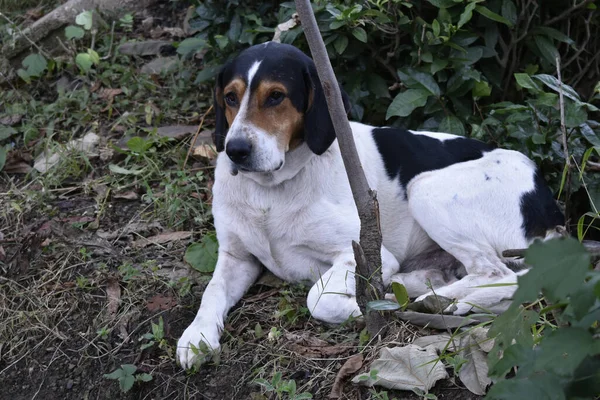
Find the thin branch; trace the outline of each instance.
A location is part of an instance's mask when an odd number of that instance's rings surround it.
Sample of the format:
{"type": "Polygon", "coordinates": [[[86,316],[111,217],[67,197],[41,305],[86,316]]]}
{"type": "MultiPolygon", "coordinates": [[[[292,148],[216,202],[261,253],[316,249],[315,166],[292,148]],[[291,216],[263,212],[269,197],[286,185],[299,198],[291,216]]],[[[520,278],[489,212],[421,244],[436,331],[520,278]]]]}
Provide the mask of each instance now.
{"type": "Polygon", "coordinates": [[[356,276],[357,288],[356,297],[367,324],[367,328],[372,337],[382,332],[386,325],[382,315],[377,312],[368,313],[365,306],[368,301],[383,298],[383,286],[380,269],[381,265],[381,231],[376,193],[370,189],[362,167],[354,141],[352,131],[344,107],[339,86],[335,76],[309,0],[295,0],[296,8],[302,24],[326,99],[328,107],[339,145],[341,154],[360,220],[360,245],[353,246],[357,265],[356,276]],[[362,277],[369,277],[369,286],[375,289],[360,292],[364,287],[358,284],[362,277]]]}
{"type": "Polygon", "coordinates": [[[569,17],[572,13],[593,2],[595,0],[583,0],[580,4],[575,4],[570,8],[566,10],[562,13],[559,15],[549,20],[544,22],[544,25],[550,25],[561,20],[569,17]]]}

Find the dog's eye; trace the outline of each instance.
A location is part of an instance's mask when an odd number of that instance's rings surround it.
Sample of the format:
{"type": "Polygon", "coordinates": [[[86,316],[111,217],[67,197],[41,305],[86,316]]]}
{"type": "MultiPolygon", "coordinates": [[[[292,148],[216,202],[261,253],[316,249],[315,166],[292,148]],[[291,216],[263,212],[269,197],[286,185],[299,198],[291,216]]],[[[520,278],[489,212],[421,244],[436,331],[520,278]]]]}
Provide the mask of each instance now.
{"type": "Polygon", "coordinates": [[[225,95],[225,99],[226,103],[230,106],[236,106],[237,104],[237,97],[235,93],[233,92],[229,92],[225,95]]]}
{"type": "Polygon", "coordinates": [[[266,104],[269,106],[273,106],[277,105],[282,102],[282,101],[285,97],[284,93],[280,91],[273,91],[269,96],[267,99],[266,104]]]}

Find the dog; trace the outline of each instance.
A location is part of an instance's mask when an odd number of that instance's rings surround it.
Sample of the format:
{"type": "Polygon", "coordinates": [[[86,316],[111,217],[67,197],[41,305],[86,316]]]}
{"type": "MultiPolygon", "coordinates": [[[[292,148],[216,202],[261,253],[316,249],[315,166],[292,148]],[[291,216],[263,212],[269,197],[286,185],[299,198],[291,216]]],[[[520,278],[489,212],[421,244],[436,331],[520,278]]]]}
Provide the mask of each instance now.
{"type": "MultiPolygon", "coordinates": [[[[213,215],[219,246],[217,263],[213,276],[204,293],[198,313],[178,342],[177,359],[185,369],[206,360],[209,352],[217,350],[227,313],[258,278],[263,266],[287,282],[311,282],[306,304],[313,318],[335,325],[361,313],[355,298],[355,262],[351,242],[358,241],[360,224],[322,87],[312,59],[292,45],[269,42],[248,48],[224,66],[218,76],[214,93],[216,124],[213,140],[218,153],[213,191],[213,215]]],[[[492,147],[482,142],[446,133],[413,131],[351,122],[352,132],[368,183],[378,196],[382,237],[382,276],[386,286],[394,281],[405,284],[411,298],[427,296],[433,286],[437,294],[456,299],[455,315],[466,314],[476,305],[490,309],[510,297],[515,290],[509,286],[476,288],[482,284],[516,282],[517,275],[501,256],[503,250],[527,247],[535,238],[544,238],[565,220],[535,163],[521,153],[492,147]],[[438,265],[430,269],[416,266],[430,263],[438,265]],[[440,262],[451,266],[446,271],[440,262]]],[[[344,105],[349,108],[348,97],[343,93],[344,105]]]]}

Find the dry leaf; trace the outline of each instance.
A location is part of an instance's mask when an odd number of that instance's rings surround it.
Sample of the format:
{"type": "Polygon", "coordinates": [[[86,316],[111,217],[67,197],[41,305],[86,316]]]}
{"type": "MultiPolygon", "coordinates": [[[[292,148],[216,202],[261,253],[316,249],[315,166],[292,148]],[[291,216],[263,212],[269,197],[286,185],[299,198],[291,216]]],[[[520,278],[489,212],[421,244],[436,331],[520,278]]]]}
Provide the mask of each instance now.
{"type": "Polygon", "coordinates": [[[161,310],[167,310],[172,308],[177,305],[177,301],[173,297],[161,295],[160,294],[154,296],[147,301],[146,307],[149,311],[154,312],[161,310]]]}
{"type": "Polygon", "coordinates": [[[0,125],[7,125],[11,126],[16,124],[20,122],[23,117],[23,114],[15,114],[13,115],[9,115],[2,118],[0,118],[0,125]]]}
{"type": "Polygon", "coordinates": [[[492,382],[488,375],[487,355],[478,344],[476,338],[469,334],[461,338],[460,346],[461,350],[459,355],[468,361],[461,367],[458,376],[468,390],[477,395],[485,395],[487,388],[492,382]]]}
{"type": "Polygon", "coordinates": [[[363,363],[363,354],[359,353],[349,358],[344,364],[338,372],[335,379],[332,389],[329,395],[329,399],[336,399],[340,397],[343,391],[343,381],[349,376],[355,373],[362,367],[363,363]]]}
{"type": "Polygon", "coordinates": [[[358,375],[351,381],[370,387],[376,385],[391,389],[407,390],[411,391],[415,388],[428,392],[438,380],[447,378],[448,374],[442,362],[437,360],[438,358],[437,351],[433,346],[425,348],[411,344],[407,346],[391,348],[384,348],[381,350],[380,357],[371,364],[371,370],[377,370],[376,379],[371,379],[370,373],[358,375]]]}
{"type": "Polygon", "coordinates": [[[196,156],[206,158],[210,160],[215,159],[218,154],[212,145],[207,144],[203,144],[194,148],[193,155],[196,156]]]}
{"type": "Polygon", "coordinates": [[[101,88],[98,93],[100,98],[107,100],[112,101],[114,97],[118,95],[123,93],[122,89],[118,88],[115,89],[111,88],[101,88]]]}
{"type": "Polygon", "coordinates": [[[445,334],[441,334],[437,335],[423,336],[418,338],[414,340],[412,344],[425,348],[429,346],[436,348],[436,350],[440,352],[446,350],[454,353],[455,349],[454,342],[450,341],[451,337],[445,334]]]}
{"type": "Polygon", "coordinates": [[[172,138],[177,139],[182,139],[189,135],[193,134],[198,130],[197,126],[193,125],[170,125],[168,126],[164,126],[157,128],[156,132],[159,136],[172,138]]]}
{"type": "Polygon", "coordinates": [[[286,346],[288,349],[300,355],[307,357],[328,357],[341,354],[347,351],[354,347],[343,345],[338,345],[332,346],[327,342],[311,335],[307,332],[303,332],[302,334],[296,334],[287,332],[284,336],[287,341],[286,346]]]}
{"type": "Polygon", "coordinates": [[[107,298],[108,304],[107,309],[109,317],[112,318],[116,317],[121,298],[121,291],[119,283],[117,279],[113,277],[108,279],[106,293],[107,291],[107,298]]]}
{"type": "Polygon", "coordinates": [[[136,200],[140,197],[139,196],[136,192],[132,191],[128,191],[124,192],[119,192],[114,194],[112,198],[119,199],[132,200],[136,200]]]}
{"type": "Polygon", "coordinates": [[[191,231],[180,231],[176,232],[165,233],[161,234],[147,238],[142,238],[134,242],[131,246],[138,248],[145,247],[152,244],[163,244],[169,242],[187,239],[191,237],[192,233],[191,231]]]}

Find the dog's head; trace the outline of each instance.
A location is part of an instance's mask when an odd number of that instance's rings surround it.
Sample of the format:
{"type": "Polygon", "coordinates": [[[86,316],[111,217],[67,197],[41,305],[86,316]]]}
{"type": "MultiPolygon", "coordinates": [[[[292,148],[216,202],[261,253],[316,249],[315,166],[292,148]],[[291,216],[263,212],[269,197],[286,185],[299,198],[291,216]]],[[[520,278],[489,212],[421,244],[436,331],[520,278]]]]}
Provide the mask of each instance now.
{"type": "MultiPolygon", "coordinates": [[[[214,105],[216,112],[216,126],[213,139],[218,152],[224,151],[239,170],[254,172],[270,172],[278,170],[284,165],[286,153],[305,142],[315,154],[320,155],[328,149],[336,138],[323,91],[313,61],[301,51],[290,45],[269,42],[248,48],[223,67],[218,76],[214,96],[214,105]]],[[[342,92],[346,111],[350,108],[348,97],[342,92]]]]}

